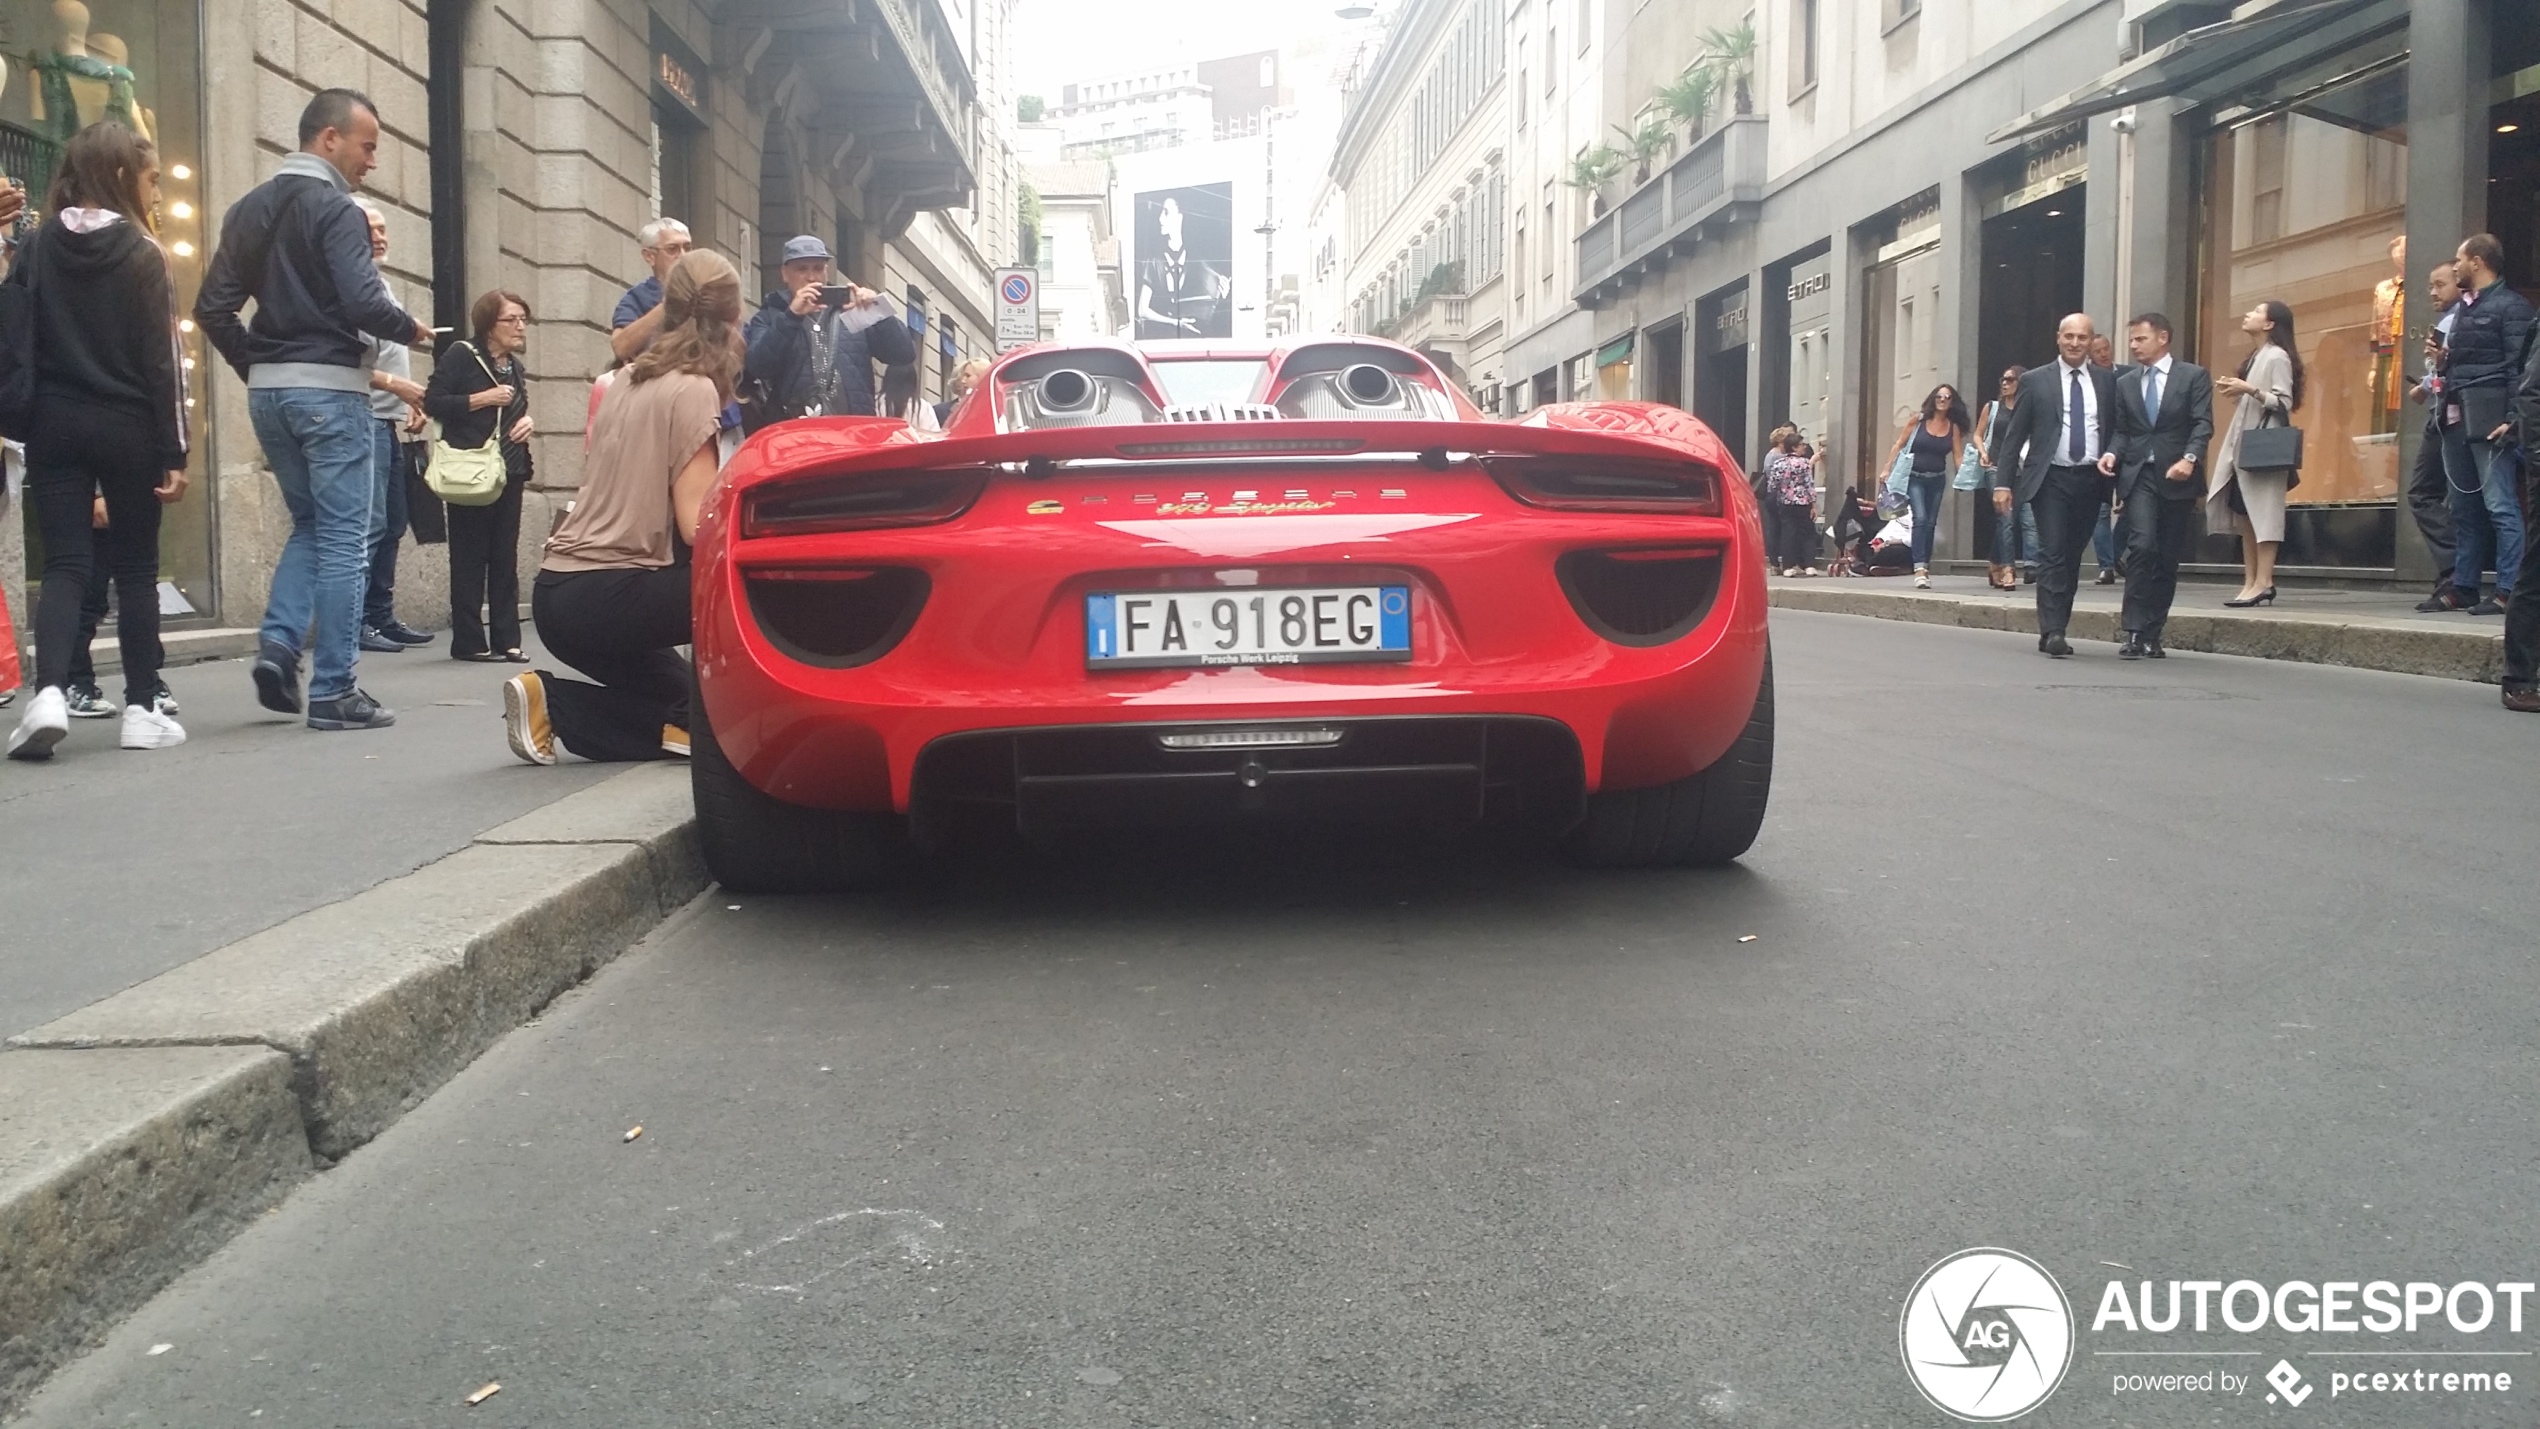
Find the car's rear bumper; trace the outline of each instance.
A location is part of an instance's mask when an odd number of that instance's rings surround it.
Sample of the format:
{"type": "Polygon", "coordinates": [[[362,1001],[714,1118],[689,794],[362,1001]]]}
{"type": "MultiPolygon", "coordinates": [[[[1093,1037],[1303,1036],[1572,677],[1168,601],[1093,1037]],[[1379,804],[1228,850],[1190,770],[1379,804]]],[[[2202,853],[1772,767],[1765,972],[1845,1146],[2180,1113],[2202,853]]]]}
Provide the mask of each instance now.
{"type": "Polygon", "coordinates": [[[1561,829],[1575,823],[1584,809],[1584,778],[1576,738],[1557,721],[1474,716],[1410,717],[1300,721],[1062,726],[949,735],[931,742],[918,756],[909,811],[921,842],[967,826],[1015,829],[1033,837],[1112,828],[1219,824],[1240,819],[1431,825],[1486,823],[1561,829]],[[1213,733],[1292,742],[1175,748],[1213,733]]]}
{"type": "MultiPolygon", "coordinates": [[[[1571,633],[1540,654],[1470,661],[1429,658],[1413,664],[1087,673],[1067,651],[999,663],[948,660],[926,640],[929,622],[985,622],[981,609],[929,609],[893,653],[855,668],[821,668],[786,655],[752,625],[736,582],[699,586],[697,644],[703,693],[719,742],[748,782],[777,798],[811,807],[910,812],[922,771],[983,736],[1014,753],[1049,752],[1052,731],[1125,732],[1144,740],[1163,727],[1345,721],[1370,731],[1389,721],[1433,727],[1539,722],[1564,732],[1562,761],[1579,791],[1645,787],[1686,777],[1719,759],[1746,725],[1767,657],[1763,581],[1733,549],[1713,607],[1692,631],[1660,645],[1632,649],[1601,640],[1558,605],[1571,633]]],[[[1169,796],[1124,753],[1121,768],[1078,771],[1129,778],[1147,809],[1262,808],[1365,804],[1364,791],[1386,791],[1429,808],[1489,801],[1489,777],[1431,772],[1349,778],[1306,773],[1302,763],[1271,792],[1228,793],[1222,778],[1185,781],[1192,792],[1169,796]],[[1316,785],[1344,793],[1307,794],[1316,785]]],[[[1054,781],[1033,784],[1017,801],[1061,820],[1130,790],[1054,781]]],[[[1561,602],[1546,573],[1536,601],[1561,602]]],[[[1362,752],[1379,741],[1353,732],[1349,743],[1362,752]]],[[[1426,757],[1394,762],[1415,766],[1460,761],[1426,757]]]]}

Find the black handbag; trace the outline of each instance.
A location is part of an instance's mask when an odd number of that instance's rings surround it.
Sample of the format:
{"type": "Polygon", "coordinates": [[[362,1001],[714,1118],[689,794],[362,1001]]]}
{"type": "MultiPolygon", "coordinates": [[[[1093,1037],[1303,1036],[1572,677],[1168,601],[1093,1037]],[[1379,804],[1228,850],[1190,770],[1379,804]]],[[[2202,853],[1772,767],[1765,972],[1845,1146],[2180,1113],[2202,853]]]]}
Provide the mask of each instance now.
{"type": "Polygon", "coordinates": [[[418,545],[442,544],[448,539],[444,504],[425,479],[429,461],[429,444],[421,442],[401,442],[397,444],[399,477],[406,485],[409,529],[418,545]]]}
{"type": "MultiPolygon", "coordinates": [[[[22,442],[28,435],[35,405],[35,268],[26,267],[22,283],[0,283],[0,433],[22,442]]],[[[19,247],[14,263],[23,267],[36,261],[38,239],[31,237],[19,247]]]]}
{"type": "MultiPolygon", "coordinates": [[[[2261,424],[2242,433],[2234,464],[2241,470],[2284,470],[2297,474],[2303,462],[2303,431],[2278,414],[2270,410],[2262,417],[2261,424]],[[2281,424],[2268,426],[2269,418],[2281,424]]],[[[2288,485],[2299,482],[2296,474],[2288,485]]]]}

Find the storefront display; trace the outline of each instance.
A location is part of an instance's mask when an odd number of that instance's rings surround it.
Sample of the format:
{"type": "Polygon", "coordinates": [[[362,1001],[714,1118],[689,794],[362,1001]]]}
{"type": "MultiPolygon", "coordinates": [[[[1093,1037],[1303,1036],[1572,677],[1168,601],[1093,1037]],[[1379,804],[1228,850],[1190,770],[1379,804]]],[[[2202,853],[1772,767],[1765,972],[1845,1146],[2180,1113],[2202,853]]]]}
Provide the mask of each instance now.
{"type": "MultiPolygon", "coordinates": [[[[179,311],[189,311],[201,276],[203,219],[199,165],[201,62],[197,8],[138,0],[0,0],[0,173],[23,183],[40,210],[62,143],[86,125],[113,119],[155,141],[162,171],[162,198],[156,218],[160,240],[168,253],[179,311]]],[[[192,484],[185,498],[165,513],[161,542],[163,609],[174,619],[213,611],[213,524],[199,372],[207,348],[189,321],[179,324],[183,358],[194,391],[192,484]]]]}
{"type": "Polygon", "coordinates": [[[2405,64],[2396,63],[2292,106],[2252,116],[2212,134],[2206,141],[2199,359],[2217,371],[2233,371],[2252,348],[2241,317],[2262,300],[2280,300],[2291,308],[2306,381],[2304,403],[2294,420],[2306,433],[2306,463],[2290,502],[2311,505],[2387,502],[2396,497],[2399,480],[2399,432],[2405,417],[2405,377],[2413,346],[2403,328],[2405,285],[2423,278],[2408,270],[2404,237],[2406,194],[2405,64]]]}

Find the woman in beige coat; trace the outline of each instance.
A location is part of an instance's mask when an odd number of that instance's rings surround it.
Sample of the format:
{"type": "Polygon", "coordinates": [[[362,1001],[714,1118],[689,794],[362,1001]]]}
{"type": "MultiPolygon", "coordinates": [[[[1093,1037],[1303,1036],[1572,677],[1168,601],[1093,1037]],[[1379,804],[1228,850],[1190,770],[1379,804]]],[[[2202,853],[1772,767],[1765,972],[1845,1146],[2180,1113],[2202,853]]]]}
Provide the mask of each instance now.
{"type": "Polygon", "coordinates": [[[2284,534],[2287,493],[2296,476],[2291,468],[2243,469],[2237,460],[2243,434],[2273,417],[2286,424],[2302,402],[2304,369],[2295,347],[2294,318],[2287,304],[2266,299],[2244,315],[2241,329],[2254,337],[2256,345],[2235,376],[2218,374],[2212,381],[2217,394],[2238,399],[2236,411],[2223,432],[2221,448],[2208,476],[2207,511],[2217,511],[2216,501],[2226,502],[2242,544],[2244,583],[2237,596],[2224,604],[2238,608],[2270,603],[2275,599],[2274,566],[2284,534]]]}

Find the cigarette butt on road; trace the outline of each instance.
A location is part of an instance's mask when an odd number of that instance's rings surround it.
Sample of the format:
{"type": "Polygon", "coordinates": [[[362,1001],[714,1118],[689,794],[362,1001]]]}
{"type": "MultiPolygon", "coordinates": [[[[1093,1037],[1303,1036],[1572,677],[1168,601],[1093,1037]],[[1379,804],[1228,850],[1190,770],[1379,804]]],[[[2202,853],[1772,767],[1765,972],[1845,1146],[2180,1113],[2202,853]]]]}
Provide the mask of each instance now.
{"type": "Polygon", "coordinates": [[[463,1403],[470,1407],[478,1405],[501,1391],[500,1382],[489,1382],[465,1398],[463,1403]]]}
{"type": "Polygon", "coordinates": [[[639,1138],[643,1133],[644,1128],[639,1124],[629,1129],[622,1138],[623,1142],[631,1142],[639,1138]]]}
{"type": "Polygon", "coordinates": [[[1750,943],[1758,940],[1759,935],[1749,934],[1737,938],[1738,943],[1750,943]]]}

